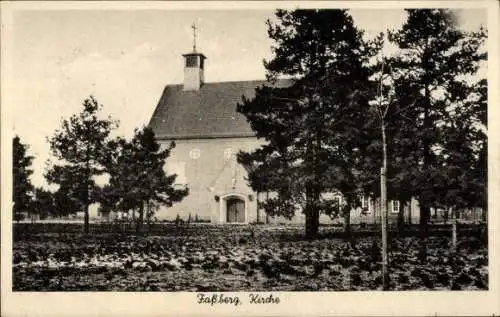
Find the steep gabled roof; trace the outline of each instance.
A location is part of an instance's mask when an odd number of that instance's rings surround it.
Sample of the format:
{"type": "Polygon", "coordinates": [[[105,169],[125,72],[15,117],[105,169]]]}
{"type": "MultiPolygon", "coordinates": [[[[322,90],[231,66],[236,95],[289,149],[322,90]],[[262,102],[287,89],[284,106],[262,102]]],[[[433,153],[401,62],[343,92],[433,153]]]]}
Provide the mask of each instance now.
{"type": "MultiPolygon", "coordinates": [[[[150,121],[149,125],[155,133],[158,139],[214,138],[227,137],[246,137],[255,135],[245,117],[236,110],[236,104],[242,101],[242,96],[252,98],[255,94],[255,88],[264,85],[270,85],[267,81],[261,80],[259,81],[249,81],[206,83],[197,91],[183,91],[183,85],[172,85],[166,86],[150,121]]],[[[291,85],[291,80],[279,80],[272,86],[279,87],[286,87],[291,85]]]]}

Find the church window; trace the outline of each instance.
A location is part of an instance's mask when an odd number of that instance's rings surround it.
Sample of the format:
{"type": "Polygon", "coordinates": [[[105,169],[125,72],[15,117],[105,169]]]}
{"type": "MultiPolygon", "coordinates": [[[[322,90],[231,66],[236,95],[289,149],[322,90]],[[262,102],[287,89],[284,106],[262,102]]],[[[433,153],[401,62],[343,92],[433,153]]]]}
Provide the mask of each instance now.
{"type": "Polygon", "coordinates": [[[363,210],[368,213],[371,212],[371,198],[366,196],[362,196],[361,202],[363,210]]]}
{"type": "Polygon", "coordinates": [[[400,202],[397,200],[392,200],[391,203],[391,212],[394,213],[399,213],[400,211],[400,202]]]}
{"type": "Polygon", "coordinates": [[[191,150],[190,149],[189,156],[190,158],[194,160],[196,160],[200,158],[201,153],[199,149],[195,148],[191,150]]]}

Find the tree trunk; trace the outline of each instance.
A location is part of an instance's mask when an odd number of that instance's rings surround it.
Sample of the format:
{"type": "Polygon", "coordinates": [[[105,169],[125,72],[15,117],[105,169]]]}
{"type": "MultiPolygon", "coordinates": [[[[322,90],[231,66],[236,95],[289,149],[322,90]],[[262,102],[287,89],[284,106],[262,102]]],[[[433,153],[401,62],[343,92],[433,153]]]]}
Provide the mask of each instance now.
{"type": "Polygon", "coordinates": [[[408,204],[408,201],[402,200],[400,203],[399,207],[398,220],[397,218],[398,233],[401,235],[403,232],[405,228],[405,209],[408,204]]]}
{"type": "Polygon", "coordinates": [[[388,222],[387,197],[387,186],[386,182],[387,164],[387,146],[386,139],[385,122],[382,117],[381,127],[383,158],[382,167],[380,172],[381,190],[381,228],[382,250],[382,282],[383,290],[387,290],[389,287],[389,283],[388,279],[389,275],[388,262],[388,250],[387,227],[388,222]]]}
{"type": "Polygon", "coordinates": [[[83,232],[86,234],[90,233],[89,232],[89,226],[90,228],[89,221],[89,210],[87,206],[85,209],[85,212],[83,218],[83,232]]]}
{"type": "Polygon", "coordinates": [[[316,202],[319,202],[320,198],[320,190],[317,188],[315,188],[314,191],[314,196],[313,198],[315,203],[312,211],[312,223],[314,235],[317,236],[319,232],[319,211],[315,206],[316,206],[316,202]]]}
{"type": "Polygon", "coordinates": [[[306,202],[305,211],[305,232],[306,238],[310,238],[312,229],[311,226],[312,223],[310,213],[310,208],[308,204],[306,202]]]}
{"type": "Polygon", "coordinates": [[[344,227],[345,239],[348,240],[351,238],[351,234],[350,217],[350,207],[348,210],[347,206],[343,211],[344,223],[344,227]]]}
{"type": "Polygon", "coordinates": [[[386,179],[386,167],[385,169],[386,161],[384,154],[384,167],[381,168],[381,224],[382,254],[382,284],[383,290],[387,290],[389,285],[388,280],[388,259],[387,222],[387,202],[386,179]]]}
{"type": "Polygon", "coordinates": [[[427,234],[428,230],[428,225],[430,217],[430,207],[425,206],[421,206],[420,211],[420,223],[421,233],[427,234]]]}
{"type": "Polygon", "coordinates": [[[148,231],[151,232],[151,213],[150,202],[148,201],[147,203],[146,216],[148,228],[148,231]]]}
{"type": "Polygon", "coordinates": [[[412,223],[412,198],[410,198],[410,200],[408,208],[408,223],[411,227],[412,223]]]}
{"type": "Polygon", "coordinates": [[[89,206],[88,203],[85,207],[84,212],[84,232],[85,234],[89,234],[89,206]]]}
{"type": "Polygon", "coordinates": [[[427,246],[428,230],[428,226],[430,215],[430,207],[426,206],[421,206],[420,211],[420,244],[420,248],[419,257],[421,262],[425,264],[427,257],[427,246]]]}
{"type": "Polygon", "coordinates": [[[310,184],[308,183],[307,182],[305,186],[306,190],[306,195],[305,216],[305,226],[306,224],[305,232],[306,238],[311,238],[313,235],[312,220],[311,199],[310,184]]]}
{"type": "Polygon", "coordinates": [[[130,216],[129,218],[127,213],[127,221],[128,227],[133,229],[135,225],[136,231],[137,229],[138,223],[136,217],[135,209],[133,207],[131,210],[132,214],[132,218],[131,225],[129,225],[130,221],[130,216]]]}
{"type": "Polygon", "coordinates": [[[457,219],[456,214],[452,207],[450,207],[449,212],[451,213],[452,219],[452,233],[451,250],[454,254],[456,252],[457,238],[457,219]]]}
{"type": "Polygon", "coordinates": [[[260,222],[260,218],[259,201],[259,192],[257,192],[256,195],[255,199],[256,201],[256,223],[259,224],[260,222]]]}
{"type": "Polygon", "coordinates": [[[313,232],[316,237],[319,231],[319,211],[313,209],[313,232]]]}
{"type": "MultiPolygon", "coordinates": [[[[267,211],[266,212],[266,224],[269,224],[269,215],[267,211]]],[[[268,202],[269,198],[269,193],[267,190],[266,195],[266,203],[268,202]]]]}
{"type": "Polygon", "coordinates": [[[84,232],[85,234],[89,234],[89,216],[90,196],[90,190],[91,178],[92,176],[90,170],[90,160],[89,151],[89,147],[87,144],[86,151],[86,168],[85,172],[86,178],[85,198],[84,215],[84,232]]]}
{"type": "Polygon", "coordinates": [[[141,233],[142,231],[143,224],[144,218],[144,205],[142,202],[140,205],[139,213],[139,217],[137,223],[137,233],[141,233]]]}
{"type": "Polygon", "coordinates": [[[319,226],[319,215],[318,210],[315,210],[312,205],[308,204],[306,206],[306,236],[309,240],[310,239],[317,237],[319,226]]]}
{"type": "Polygon", "coordinates": [[[305,212],[306,220],[306,237],[309,239],[315,238],[317,236],[319,224],[319,213],[317,216],[318,210],[315,209],[313,198],[314,200],[314,195],[315,197],[312,186],[309,182],[306,186],[306,205],[305,209],[306,213],[305,212]]]}
{"type": "Polygon", "coordinates": [[[306,237],[310,239],[314,238],[317,236],[319,225],[319,217],[315,214],[317,214],[317,210],[313,210],[312,206],[306,206],[306,237]]]}

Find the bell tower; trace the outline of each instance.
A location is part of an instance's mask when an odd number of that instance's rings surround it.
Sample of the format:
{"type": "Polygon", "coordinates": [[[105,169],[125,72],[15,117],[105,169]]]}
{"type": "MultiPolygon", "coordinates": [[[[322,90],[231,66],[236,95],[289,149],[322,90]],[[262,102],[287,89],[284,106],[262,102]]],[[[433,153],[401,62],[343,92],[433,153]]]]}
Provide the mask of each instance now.
{"type": "Polygon", "coordinates": [[[204,61],[206,58],[204,54],[196,52],[196,32],[197,28],[194,23],[191,27],[193,30],[193,49],[191,53],[183,54],[184,60],[184,81],[183,90],[188,91],[195,91],[199,90],[204,81],[204,61]]]}

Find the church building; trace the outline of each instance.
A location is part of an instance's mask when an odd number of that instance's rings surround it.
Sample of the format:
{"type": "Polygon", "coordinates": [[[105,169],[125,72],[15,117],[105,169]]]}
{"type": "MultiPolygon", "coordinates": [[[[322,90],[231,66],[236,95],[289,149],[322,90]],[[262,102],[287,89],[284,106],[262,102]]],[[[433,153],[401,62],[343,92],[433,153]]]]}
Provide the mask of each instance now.
{"type": "MultiPolygon", "coordinates": [[[[184,65],[184,84],[166,86],[148,125],[154,130],[158,142],[166,148],[173,140],[176,145],[167,161],[165,168],[168,174],[177,174],[175,187],[189,187],[189,195],[171,207],[161,207],[155,214],[158,219],[172,220],[178,216],[183,219],[191,218],[214,223],[245,223],[283,221],[290,222],[283,219],[269,219],[263,210],[258,210],[258,201],[266,198],[264,193],[256,193],[248,186],[246,169],[237,162],[236,155],[240,150],[251,151],[259,147],[263,141],[257,139],[245,117],[236,110],[237,103],[242,101],[242,96],[252,99],[258,86],[270,84],[264,80],[206,83],[204,78],[206,55],[196,51],[195,45],[192,52],[183,55],[184,65]]],[[[351,222],[376,222],[374,201],[365,200],[365,213],[353,211],[351,222]]],[[[279,80],[273,86],[286,87],[292,83],[288,80],[279,80]]],[[[297,213],[291,222],[305,222],[304,214],[297,213]]],[[[321,216],[321,223],[332,221],[328,216],[321,216]]],[[[394,203],[393,210],[396,216],[400,207],[394,203]]]]}
{"type": "MultiPolygon", "coordinates": [[[[184,79],[182,84],[166,86],[148,125],[154,130],[158,142],[166,148],[173,140],[176,145],[167,159],[165,169],[168,175],[177,174],[175,187],[189,187],[189,194],[180,202],[170,207],[163,206],[154,214],[158,220],[189,219],[219,224],[229,223],[284,222],[305,223],[305,216],[299,212],[290,220],[266,217],[264,210],[258,210],[258,202],[266,198],[265,193],[254,192],[248,185],[245,168],[237,162],[236,155],[240,150],[251,151],[259,147],[265,141],[257,139],[245,117],[236,110],[237,103],[242,102],[242,97],[253,98],[257,87],[271,84],[264,80],[221,82],[205,82],[205,62],[207,57],[196,50],[196,45],[193,45],[193,51],[183,55],[184,79]]],[[[380,207],[377,199],[362,198],[363,207],[351,211],[351,224],[368,223],[376,223],[380,221],[380,207]]],[[[398,201],[389,202],[389,221],[396,222],[400,212],[406,223],[418,223],[420,213],[417,201],[413,199],[409,205],[401,207],[398,201]]],[[[341,222],[341,219],[331,219],[323,214],[320,218],[321,223],[341,222]]],[[[278,80],[273,86],[286,87],[292,83],[288,80],[278,80]]]]}
{"type": "MultiPolygon", "coordinates": [[[[249,151],[259,147],[261,141],[257,139],[245,117],[236,111],[236,104],[242,100],[242,95],[252,99],[256,87],[266,84],[266,80],[205,83],[204,78],[206,56],[198,52],[194,46],[193,51],[183,55],[184,63],[184,84],[166,86],[148,125],[154,130],[158,142],[166,147],[173,141],[177,144],[167,159],[166,170],[168,174],[177,174],[176,186],[189,188],[189,195],[180,202],[168,208],[163,207],[156,212],[156,217],[160,219],[189,218],[207,221],[214,223],[248,223],[262,221],[261,212],[257,210],[257,201],[260,195],[251,189],[245,179],[246,171],[236,160],[236,155],[240,150],[249,151]]],[[[286,85],[288,81],[280,81],[274,85],[286,85]]]]}

